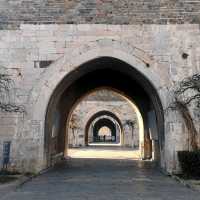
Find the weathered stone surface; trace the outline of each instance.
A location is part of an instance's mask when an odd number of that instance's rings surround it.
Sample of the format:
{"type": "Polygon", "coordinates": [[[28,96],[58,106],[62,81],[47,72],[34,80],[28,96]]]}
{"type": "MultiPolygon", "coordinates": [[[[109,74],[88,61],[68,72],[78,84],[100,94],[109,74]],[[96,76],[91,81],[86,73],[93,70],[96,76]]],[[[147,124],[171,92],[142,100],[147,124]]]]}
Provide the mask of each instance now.
{"type": "Polygon", "coordinates": [[[68,199],[75,200],[94,200],[92,199],[101,200],[108,200],[106,199],[115,200],[127,199],[144,200],[170,200],[173,198],[179,200],[199,200],[199,192],[186,187],[167,176],[165,176],[151,163],[140,161],[129,160],[111,159],[85,159],[82,158],[78,159],[73,159],[69,161],[64,165],[57,169],[52,170],[42,175],[37,177],[24,185],[16,191],[10,192],[2,197],[3,200],[8,200],[12,199],[19,200],[35,199],[42,200],[52,200],[57,199],[64,200],[68,199]]]}
{"type": "MultiPolygon", "coordinates": [[[[85,129],[88,122],[92,116],[101,111],[108,111],[116,115],[120,121],[122,126],[122,132],[120,136],[120,130],[117,130],[117,137],[119,137],[118,143],[121,143],[122,146],[130,147],[138,149],[139,147],[139,126],[137,116],[135,111],[130,103],[108,91],[107,92],[107,101],[102,101],[101,97],[98,101],[98,96],[102,97],[105,93],[102,94],[99,92],[92,94],[87,97],[81,102],[79,103],[72,113],[72,115],[76,116],[76,121],[77,129],[74,130],[75,134],[73,135],[71,127],[68,130],[69,143],[68,141],[69,146],[74,147],[85,146],[85,129]],[[133,129],[133,134],[131,127],[126,124],[128,120],[135,122],[133,129]]],[[[89,129],[88,132],[90,140],[91,141],[93,132],[89,129]]]]}
{"type": "MultiPolygon", "coordinates": [[[[175,83],[192,74],[200,71],[200,34],[199,25],[195,24],[169,25],[92,25],[88,24],[84,25],[74,25],[42,24],[40,25],[22,24],[19,30],[4,30],[0,31],[0,66],[6,68],[6,72],[15,80],[14,99],[17,103],[26,105],[27,114],[13,117],[13,114],[6,114],[2,113],[0,116],[0,140],[1,144],[0,151],[2,157],[2,147],[3,141],[8,140],[12,141],[12,151],[13,153],[11,161],[13,167],[20,168],[23,164],[23,169],[33,168],[38,170],[44,167],[44,130],[46,109],[50,98],[56,87],[64,77],[76,68],[86,62],[97,57],[108,56],[120,59],[128,63],[146,77],[155,87],[160,97],[164,109],[166,108],[171,99],[170,92],[175,83]],[[54,62],[46,68],[34,68],[34,61],[46,61],[50,60],[54,62]],[[187,59],[182,58],[183,52],[189,55],[187,59]],[[6,129],[6,123],[10,122],[6,129]],[[31,150],[28,144],[32,145],[31,150]],[[145,64],[149,62],[149,67],[145,64]],[[33,165],[30,164],[34,160],[33,165]],[[23,146],[24,143],[28,145],[23,146]]],[[[178,113],[169,112],[165,114],[165,145],[162,156],[164,160],[162,166],[170,172],[178,170],[176,155],[177,150],[187,149],[187,130],[179,124],[183,122],[178,113]]],[[[12,3],[17,6],[20,1],[5,1],[5,6],[12,3]]]]}

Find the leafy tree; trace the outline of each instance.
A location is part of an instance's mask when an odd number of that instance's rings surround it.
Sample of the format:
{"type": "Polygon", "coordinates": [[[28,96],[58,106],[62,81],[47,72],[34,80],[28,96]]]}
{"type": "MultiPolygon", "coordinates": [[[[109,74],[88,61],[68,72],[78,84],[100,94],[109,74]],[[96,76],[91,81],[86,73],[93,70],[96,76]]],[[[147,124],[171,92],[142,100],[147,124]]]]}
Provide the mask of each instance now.
{"type": "Polygon", "coordinates": [[[134,146],[133,143],[134,143],[133,139],[134,141],[134,130],[136,122],[137,121],[130,120],[126,120],[125,123],[125,125],[129,126],[131,129],[132,143],[132,147],[134,146]]]}
{"type": "Polygon", "coordinates": [[[73,137],[74,142],[75,140],[75,130],[79,129],[78,122],[78,118],[76,114],[72,114],[69,124],[69,127],[72,131],[73,137]]]}

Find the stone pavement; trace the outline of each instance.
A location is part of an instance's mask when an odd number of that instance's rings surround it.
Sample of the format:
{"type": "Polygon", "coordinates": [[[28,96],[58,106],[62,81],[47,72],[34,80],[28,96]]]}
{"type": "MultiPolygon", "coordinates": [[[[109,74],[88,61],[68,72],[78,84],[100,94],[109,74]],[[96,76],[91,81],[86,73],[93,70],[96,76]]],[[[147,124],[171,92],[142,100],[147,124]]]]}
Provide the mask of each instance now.
{"type": "Polygon", "coordinates": [[[100,159],[72,158],[61,165],[34,179],[23,186],[16,191],[11,192],[5,196],[0,198],[2,200],[71,200],[144,200],[200,200],[200,193],[197,192],[183,186],[171,178],[164,175],[150,162],[119,159],[100,159]]]}
{"type": "Polygon", "coordinates": [[[91,145],[87,147],[73,148],[69,148],[68,151],[68,155],[73,158],[93,158],[116,159],[138,159],[136,160],[140,159],[141,155],[141,154],[140,150],[131,148],[129,147],[123,147],[116,145],[111,146],[113,145],[108,144],[104,143],[105,144],[98,144],[91,145]]]}

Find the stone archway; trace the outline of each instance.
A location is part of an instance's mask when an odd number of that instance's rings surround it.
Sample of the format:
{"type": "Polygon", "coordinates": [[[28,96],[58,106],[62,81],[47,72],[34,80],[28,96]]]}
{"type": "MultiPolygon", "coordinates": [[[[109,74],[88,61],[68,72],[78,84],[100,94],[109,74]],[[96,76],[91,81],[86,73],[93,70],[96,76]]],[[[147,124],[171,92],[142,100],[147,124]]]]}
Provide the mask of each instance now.
{"type": "MultiPolygon", "coordinates": [[[[54,146],[57,150],[55,154],[63,152],[63,147],[65,143],[63,141],[63,128],[57,132],[62,132],[57,138],[51,138],[53,119],[52,113],[61,109],[62,105],[65,101],[63,97],[67,95],[68,102],[74,102],[82,95],[92,89],[88,87],[83,90],[79,90],[76,96],[72,91],[79,86],[72,84],[91,73],[95,73],[99,70],[102,72],[114,73],[118,78],[122,78],[127,82],[120,85],[113,85],[110,83],[96,83],[96,87],[102,86],[104,84],[117,89],[132,99],[131,89],[127,87],[130,83],[139,85],[142,90],[151,103],[147,106],[149,110],[153,109],[155,110],[159,136],[159,154],[164,155],[164,123],[163,108],[162,104],[163,100],[160,95],[162,94],[161,90],[164,86],[164,80],[160,80],[159,75],[162,71],[154,72],[156,64],[155,60],[148,56],[143,52],[134,47],[129,46],[128,44],[112,40],[97,40],[99,41],[92,42],[72,52],[70,56],[65,56],[50,66],[46,73],[41,76],[41,80],[32,92],[29,103],[32,108],[30,113],[28,113],[29,122],[32,123],[36,118],[40,127],[38,147],[39,155],[40,155],[37,161],[36,169],[44,168],[51,165],[51,157],[54,153],[49,150],[54,146]],[[126,79],[125,76],[129,77],[129,84],[126,79]],[[58,141],[62,141],[58,146],[58,141]],[[74,59],[70,59],[71,56],[74,59]]],[[[60,112],[57,112],[61,120],[60,124],[64,123],[67,118],[64,118],[64,113],[60,112]]],[[[65,114],[70,112],[71,103],[65,110],[65,114]]],[[[145,118],[145,124],[147,124],[147,115],[145,118]]],[[[149,128],[146,125],[146,130],[149,128]]],[[[145,113],[143,110],[141,113],[145,113]]],[[[139,107],[142,108],[141,104],[139,107]]],[[[133,101],[139,103],[138,101],[133,101]]]]}
{"type": "Polygon", "coordinates": [[[90,125],[93,121],[99,117],[103,116],[107,116],[113,118],[119,125],[121,134],[120,132],[120,134],[122,139],[123,131],[123,126],[119,118],[115,114],[111,112],[106,110],[101,110],[103,111],[100,111],[91,116],[87,122],[86,126],[85,127],[85,144],[88,145],[88,134],[90,125]]]}
{"type": "MultiPolygon", "coordinates": [[[[102,86],[106,86],[114,88],[122,92],[131,99],[131,101],[135,102],[139,109],[143,117],[144,123],[145,140],[143,149],[146,154],[143,157],[144,159],[151,158],[151,137],[149,134],[148,113],[155,111],[155,119],[158,131],[162,124],[163,127],[162,108],[157,93],[150,83],[142,76],[129,65],[118,59],[107,57],[102,57],[90,61],[80,66],[80,71],[69,74],[67,78],[66,77],[57,90],[56,96],[52,97],[46,118],[46,149],[48,149],[47,154],[48,155],[50,164],[54,163],[55,158],[59,156],[63,156],[67,155],[66,146],[67,142],[65,122],[68,118],[71,108],[81,96],[90,91],[102,86]],[[52,139],[52,126],[54,125],[53,116],[58,112],[61,116],[60,126],[58,130],[59,135],[52,139]],[[70,80],[71,75],[72,81],[66,89],[66,82],[70,80]],[[120,78],[124,82],[119,82],[120,78]],[[128,87],[132,84],[132,88],[128,87]]],[[[160,128],[160,134],[154,138],[156,146],[156,160],[159,160],[160,154],[160,150],[163,148],[162,145],[163,136],[160,128]]]]}
{"type": "Polygon", "coordinates": [[[94,141],[98,141],[97,138],[98,138],[99,130],[103,127],[107,127],[109,128],[111,132],[111,136],[115,138],[114,142],[115,140],[116,142],[116,129],[115,125],[112,120],[105,118],[101,118],[103,119],[99,119],[94,125],[93,131],[93,135],[94,141]]]}
{"type": "Polygon", "coordinates": [[[103,111],[100,111],[91,116],[89,120],[88,120],[86,125],[85,128],[85,144],[88,145],[88,134],[90,125],[93,121],[99,117],[103,116],[107,116],[113,118],[119,125],[121,133],[122,136],[123,132],[123,126],[120,120],[115,114],[111,112],[106,110],[101,110],[103,111]]]}

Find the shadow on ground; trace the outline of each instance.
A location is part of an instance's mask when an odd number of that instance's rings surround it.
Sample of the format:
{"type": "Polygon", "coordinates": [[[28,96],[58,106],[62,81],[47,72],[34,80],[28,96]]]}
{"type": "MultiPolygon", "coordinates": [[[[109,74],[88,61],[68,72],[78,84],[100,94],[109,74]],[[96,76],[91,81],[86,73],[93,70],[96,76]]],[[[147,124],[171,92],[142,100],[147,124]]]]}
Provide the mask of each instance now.
{"type": "Polygon", "coordinates": [[[66,199],[73,200],[122,200],[122,199],[127,200],[131,199],[138,200],[199,200],[199,193],[183,186],[169,177],[162,174],[153,162],[138,161],[125,159],[99,159],[73,158],[66,161],[38,177],[27,183],[16,191],[4,196],[3,200],[30,200],[34,199],[43,200],[62,200],[66,199]]]}

